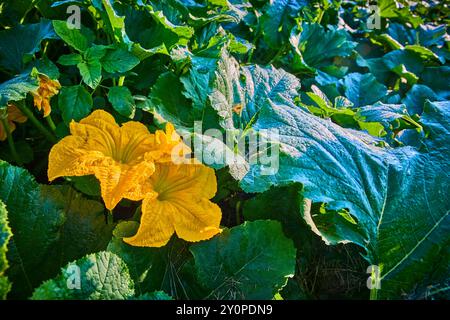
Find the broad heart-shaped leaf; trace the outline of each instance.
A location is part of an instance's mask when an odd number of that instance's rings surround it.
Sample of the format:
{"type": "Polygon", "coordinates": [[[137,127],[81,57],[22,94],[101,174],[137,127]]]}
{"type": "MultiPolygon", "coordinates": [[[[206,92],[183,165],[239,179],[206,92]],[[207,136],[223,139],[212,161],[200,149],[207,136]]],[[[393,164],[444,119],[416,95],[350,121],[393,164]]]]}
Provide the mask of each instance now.
{"type": "Polygon", "coordinates": [[[82,77],[84,83],[88,85],[90,88],[94,89],[100,84],[102,77],[102,67],[101,63],[97,60],[92,60],[90,61],[84,61],[77,64],[77,66],[79,70],[82,77]]]}
{"type": "Polygon", "coordinates": [[[421,75],[421,82],[431,88],[436,94],[440,100],[450,100],[450,89],[448,85],[450,82],[450,66],[442,66],[438,67],[426,67],[421,75]],[[438,77],[435,75],[439,75],[438,77]]]}
{"type": "Polygon", "coordinates": [[[215,110],[220,120],[220,126],[225,129],[245,129],[250,122],[255,120],[260,107],[266,99],[282,102],[294,99],[298,94],[300,83],[297,78],[281,69],[277,69],[273,67],[262,67],[255,65],[240,67],[236,60],[223,51],[219,59],[202,58],[198,57],[192,59],[192,66],[188,75],[180,78],[185,87],[185,96],[193,100],[194,109],[204,110],[210,107],[215,110]]]}
{"type": "Polygon", "coordinates": [[[290,186],[277,188],[273,188],[263,193],[259,194],[243,203],[242,210],[243,215],[247,221],[251,221],[268,219],[280,221],[282,225],[284,233],[295,242],[298,248],[304,249],[304,243],[310,239],[311,235],[308,231],[306,224],[302,218],[304,214],[310,204],[308,200],[304,198],[301,192],[302,186],[299,184],[290,186]]]}
{"type": "Polygon", "coordinates": [[[32,75],[26,74],[22,74],[11,79],[1,84],[0,85],[0,107],[6,106],[9,101],[18,101],[23,100],[30,91],[34,91],[38,89],[39,83],[36,77],[32,75]]]}
{"type": "Polygon", "coordinates": [[[56,275],[59,268],[74,259],[80,258],[89,253],[104,249],[110,238],[113,225],[105,225],[104,216],[104,208],[100,203],[82,198],[78,193],[68,187],[52,186],[40,186],[26,170],[1,162],[0,167],[0,199],[7,205],[9,222],[13,233],[9,246],[8,257],[11,266],[7,271],[8,277],[14,285],[10,296],[14,298],[27,298],[31,293],[33,288],[45,280],[56,275]]]}
{"type": "Polygon", "coordinates": [[[221,234],[207,241],[192,245],[190,249],[194,257],[196,274],[200,282],[210,292],[205,298],[216,299],[272,299],[277,292],[285,285],[289,277],[294,276],[296,251],[291,240],[286,238],[283,233],[279,222],[268,220],[259,220],[252,222],[246,222],[239,226],[224,230],[221,234]]]}
{"type": "Polygon", "coordinates": [[[61,274],[55,278],[45,282],[35,290],[31,298],[35,300],[120,300],[132,298],[134,295],[134,284],[129,274],[126,264],[117,256],[110,252],[102,251],[85,257],[69,264],[63,269],[61,274]]]}
{"type": "Polygon", "coordinates": [[[225,129],[246,129],[247,125],[257,116],[259,109],[266,99],[270,99],[281,103],[285,101],[293,100],[298,94],[300,87],[300,83],[298,79],[282,69],[277,69],[272,66],[264,68],[256,65],[241,68],[236,60],[224,53],[218,63],[217,68],[212,86],[212,91],[209,95],[210,104],[221,119],[220,125],[225,129]]]}
{"type": "Polygon", "coordinates": [[[427,99],[431,101],[435,101],[440,100],[437,96],[432,89],[425,85],[419,84],[415,84],[407,93],[405,97],[402,101],[407,107],[409,114],[421,114],[423,110],[423,107],[427,99]]]}
{"type": "Polygon", "coordinates": [[[195,112],[187,98],[181,93],[184,89],[182,84],[176,74],[170,71],[164,73],[159,76],[156,82],[153,86],[149,97],[149,101],[152,109],[147,111],[155,112],[162,116],[165,120],[170,122],[177,126],[177,128],[193,128],[195,119],[199,120],[201,117],[199,112],[195,112]]]}
{"type": "Polygon", "coordinates": [[[400,298],[413,292],[418,296],[423,293],[428,285],[443,284],[449,273],[450,219],[449,215],[450,201],[448,192],[450,183],[447,173],[450,169],[449,130],[449,102],[427,103],[421,121],[428,135],[424,153],[410,147],[384,149],[373,146],[369,141],[360,139],[355,133],[316,117],[292,105],[268,104],[263,108],[254,129],[275,128],[279,129],[281,149],[279,170],[275,175],[260,175],[261,166],[252,166],[249,173],[240,183],[245,192],[262,192],[271,186],[286,185],[299,182],[303,184],[305,196],[315,202],[326,202],[329,209],[347,208],[352,218],[357,224],[357,228],[349,226],[345,219],[337,219],[333,222],[336,231],[330,233],[326,228],[326,223],[317,224],[318,217],[305,217],[317,232],[328,242],[352,241],[366,249],[368,262],[381,268],[381,297],[400,298]]]}
{"type": "Polygon", "coordinates": [[[91,96],[87,90],[83,86],[79,85],[75,85],[62,88],[58,97],[58,106],[62,113],[62,117],[65,123],[68,124],[73,120],[78,121],[82,119],[87,116],[90,112],[93,106],[93,101],[91,96]]]}
{"type": "Polygon", "coordinates": [[[105,55],[101,60],[102,66],[104,70],[110,73],[123,73],[128,71],[132,69],[139,64],[140,60],[134,55],[126,50],[122,48],[118,48],[116,49],[108,50],[105,55]]]}
{"type": "Polygon", "coordinates": [[[345,88],[345,95],[349,100],[353,102],[355,107],[360,107],[371,104],[376,102],[382,98],[387,94],[387,89],[384,85],[379,83],[372,74],[351,73],[346,76],[343,80],[343,84],[345,88]]]}
{"type": "MultiPolygon", "coordinates": [[[[94,6],[103,18],[103,21],[107,23],[107,28],[112,34],[121,44],[125,44],[130,52],[141,60],[143,60],[155,54],[162,54],[169,55],[166,46],[159,40],[159,44],[153,47],[145,48],[138,42],[133,42],[128,36],[127,31],[134,29],[136,25],[140,26],[141,31],[143,24],[139,20],[137,24],[133,16],[129,19],[124,16],[119,16],[113,7],[113,5],[110,0],[103,0],[94,6]]],[[[154,38],[158,38],[158,35],[154,34],[154,38]]],[[[137,11],[131,10],[134,14],[137,11]]]]}
{"type": "Polygon", "coordinates": [[[0,199],[0,300],[6,299],[6,296],[10,289],[10,283],[8,279],[5,275],[5,272],[8,267],[8,262],[6,254],[7,252],[7,246],[12,235],[11,230],[9,226],[6,207],[0,199]]]}
{"type": "Polygon", "coordinates": [[[67,66],[76,65],[82,62],[83,60],[82,56],[80,54],[76,53],[71,53],[73,54],[68,54],[60,56],[57,62],[62,65],[67,66]]]}
{"type": "Polygon", "coordinates": [[[404,104],[385,104],[378,102],[372,105],[366,106],[359,109],[356,116],[364,118],[364,120],[368,122],[372,122],[389,123],[395,120],[405,117],[410,117],[404,104]]]}
{"type": "MultiPolygon", "coordinates": [[[[42,196],[50,200],[59,210],[63,210],[65,217],[65,221],[60,230],[60,236],[58,242],[52,249],[54,253],[58,255],[58,259],[63,263],[79,258],[84,254],[99,251],[105,249],[112,236],[112,232],[115,226],[114,223],[105,223],[105,208],[100,202],[85,199],[82,195],[67,185],[61,186],[57,185],[53,186],[42,185],[41,190],[42,196]]],[[[47,268],[51,268],[50,264],[47,268]]]]}
{"type": "Polygon", "coordinates": [[[331,27],[327,30],[319,24],[303,23],[301,32],[297,36],[291,35],[290,43],[296,47],[297,47],[304,61],[309,67],[320,68],[332,64],[332,59],[335,57],[342,57],[349,56],[354,48],[356,47],[356,43],[349,40],[349,34],[344,30],[339,30],[331,27]]]}
{"type": "Polygon", "coordinates": [[[127,87],[113,87],[109,89],[108,96],[109,101],[117,112],[122,115],[129,118],[133,118],[135,113],[136,106],[134,100],[130,91],[127,87]]]}
{"type": "Polygon", "coordinates": [[[53,26],[56,33],[62,40],[75,49],[80,52],[86,51],[91,45],[94,39],[94,35],[92,31],[84,26],[80,29],[73,28],[69,28],[67,21],[53,20],[53,26]]]}
{"type": "Polygon", "coordinates": [[[267,10],[261,17],[261,26],[263,30],[263,35],[265,40],[269,45],[271,47],[275,49],[279,49],[283,42],[287,41],[291,30],[295,24],[295,19],[302,7],[306,6],[309,2],[302,0],[274,0],[269,3],[267,10]]]}
{"type": "Polygon", "coordinates": [[[1,31],[0,32],[0,66],[15,73],[21,72],[27,62],[31,61],[33,54],[39,51],[41,42],[46,39],[56,39],[57,37],[53,29],[51,22],[46,20],[41,20],[40,23],[24,25],[19,24],[13,28],[1,31]]]}

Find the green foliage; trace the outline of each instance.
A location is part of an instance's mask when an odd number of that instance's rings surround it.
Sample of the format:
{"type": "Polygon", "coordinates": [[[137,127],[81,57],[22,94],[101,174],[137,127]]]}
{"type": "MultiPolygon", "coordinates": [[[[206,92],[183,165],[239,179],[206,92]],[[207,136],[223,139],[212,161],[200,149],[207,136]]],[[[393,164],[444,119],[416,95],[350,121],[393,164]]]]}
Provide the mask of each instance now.
{"type": "Polygon", "coordinates": [[[449,139],[450,59],[448,27],[450,10],[444,1],[379,0],[380,26],[370,27],[374,17],[367,1],[282,0],[148,1],[135,0],[43,1],[2,1],[0,7],[0,137],[0,221],[0,298],[165,300],[172,299],[306,299],[347,298],[432,299],[448,298],[449,250],[449,139]],[[216,169],[219,190],[213,200],[222,209],[222,234],[200,243],[186,243],[175,236],[162,248],[129,247],[122,239],[137,232],[140,209],[137,202],[124,200],[110,213],[102,207],[99,183],[94,176],[70,177],[48,184],[47,165],[49,150],[60,139],[68,135],[71,121],[80,121],[98,108],[111,113],[118,123],[138,120],[152,132],[171,122],[179,133],[194,141],[193,153],[215,151],[214,156],[204,157],[203,163],[216,169]],[[267,164],[251,162],[265,150],[240,149],[235,146],[241,142],[248,148],[252,134],[263,140],[269,128],[279,130],[279,140],[268,141],[281,151],[274,174],[266,175],[267,164]],[[380,266],[381,290],[366,288],[367,266],[380,266]],[[66,8],[73,3],[81,8],[81,28],[71,28],[66,8]],[[75,264],[81,268],[81,289],[69,290],[66,285],[75,264]],[[59,81],[61,88],[52,92],[39,81],[38,74],[59,81]],[[51,114],[45,120],[36,106],[44,101],[51,105],[51,114]],[[226,135],[233,145],[205,133],[209,128],[226,135]],[[28,120],[16,116],[10,105],[16,105],[28,120]],[[225,159],[221,164],[210,161],[215,157],[225,159]]]}
{"type": "Polygon", "coordinates": [[[58,97],[58,105],[62,113],[62,118],[67,125],[73,120],[78,121],[82,119],[88,115],[92,109],[93,105],[93,101],[91,96],[87,90],[81,85],[74,86],[63,87],[58,97]]]}
{"type": "Polygon", "coordinates": [[[440,263],[449,259],[446,244],[448,240],[448,198],[442,191],[448,189],[449,180],[437,173],[448,165],[446,153],[448,149],[444,142],[448,136],[448,103],[427,103],[428,112],[423,115],[422,124],[430,135],[425,142],[428,150],[440,150],[439,154],[431,152],[421,153],[407,147],[394,150],[375,148],[367,144],[356,135],[340,127],[316,118],[301,110],[291,107],[267,104],[254,127],[258,129],[279,128],[282,142],[292,151],[281,154],[279,172],[274,176],[266,177],[259,173],[260,166],[254,166],[242,181],[242,187],[249,192],[262,192],[271,186],[299,182],[304,185],[304,196],[315,201],[326,202],[329,209],[349,209],[353,221],[350,225],[343,219],[330,221],[326,219],[316,226],[313,217],[308,219],[327,242],[350,241],[366,248],[369,264],[382,266],[381,281],[383,297],[395,297],[419,287],[425,290],[425,284],[420,281],[442,283],[448,275],[448,265],[440,263]],[[432,265],[440,265],[431,278],[422,278],[423,272],[432,265]],[[337,234],[329,233],[329,225],[341,224],[337,234]],[[323,142],[320,132],[326,132],[331,139],[323,142]],[[303,123],[302,127],[292,130],[294,123],[303,123]],[[320,167],[320,173],[313,174],[320,167]],[[401,240],[402,246],[397,245],[401,240]]]}
{"type": "Polygon", "coordinates": [[[134,295],[133,283],[129,275],[126,264],[119,258],[115,255],[109,252],[99,252],[87,256],[79,260],[74,263],[70,263],[64,268],[59,276],[51,280],[46,281],[33,292],[32,299],[37,300],[96,300],[100,299],[109,300],[119,300],[130,298],[134,295]],[[74,286],[77,284],[73,277],[78,275],[79,270],[80,279],[79,287],[69,288],[68,284],[73,282],[74,286]]]}
{"type": "Polygon", "coordinates": [[[8,249],[7,248],[10,239],[12,235],[8,222],[7,212],[6,207],[2,201],[0,201],[0,300],[5,300],[8,292],[9,292],[11,285],[8,279],[5,275],[5,272],[8,267],[8,262],[6,254],[8,249]]]}
{"type": "Polygon", "coordinates": [[[53,30],[51,22],[46,20],[42,20],[38,23],[25,25],[17,25],[16,27],[9,29],[0,31],[0,66],[15,73],[19,73],[24,70],[25,66],[33,59],[33,55],[40,51],[42,41],[52,39],[56,39],[57,36],[53,30]]]}
{"type": "Polygon", "coordinates": [[[259,220],[252,222],[246,222],[242,225],[230,229],[224,230],[222,234],[209,241],[193,245],[190,249],[194,257],[197,276],[201,284],[207,288],[209,292],[206,298],[219,299],[271,299],[286,283],[288,278],[294,274],[296,253],[292,241],[285,237],[278,222],[259,220]]]}
{"type": "Polygon", "coordinates": [[[108,98],[109,101],[112,105],[115,110],[120,114],[126,117],[133,118],[135,111],[135,103],[130,91],[127,87],[113,87],[109,89],[108,98]]]}
{"type": "Polygon", "coordinates": [[[7,205],[9,223],[13,234],[8,247],[8,258],[10,262],[10,267],[7,271],[8,278],[15,284],[11,292],[11,297],[26,298],[37,285],[56,274],[61,267],[68,262],[81,257],[90,252],[95,252],[104,248],[109,240],[113,226],[104,224],[104,207],[97,201],[87,200],[68,186],[40,186],[26,170],[1,162],[0,167],[0,199],[7,205]]]}

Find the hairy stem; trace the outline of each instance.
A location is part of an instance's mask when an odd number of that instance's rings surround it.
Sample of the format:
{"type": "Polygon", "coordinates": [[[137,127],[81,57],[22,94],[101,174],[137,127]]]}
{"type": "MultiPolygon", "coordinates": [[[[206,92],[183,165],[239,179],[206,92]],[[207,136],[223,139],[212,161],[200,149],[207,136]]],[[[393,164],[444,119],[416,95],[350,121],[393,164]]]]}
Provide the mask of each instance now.
{"type": "Polygon", "coordinates": [[[53,143],[57,143],[57,138],[49,131],[45,128],[43,124],[38,121],[31,110],[27,108],[24,102],[21,102],[16,104],[17,106],[23,114],[27,116],[27,117],[40,132],[45,136],[47,140],[53,143]]]}

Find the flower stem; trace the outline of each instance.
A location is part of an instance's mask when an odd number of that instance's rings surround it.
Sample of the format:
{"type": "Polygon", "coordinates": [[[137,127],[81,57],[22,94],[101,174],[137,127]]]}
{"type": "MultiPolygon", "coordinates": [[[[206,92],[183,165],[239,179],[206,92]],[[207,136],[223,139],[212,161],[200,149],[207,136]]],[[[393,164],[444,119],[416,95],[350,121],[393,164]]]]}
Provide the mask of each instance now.
{"type": "Polygon", "coordinates": [[[33,124],[46,138],[48,140],[53,143],[57,143],[57,138],[40,123],[36,118],[31,110],[29,110],[23,102],[21,102],[16,104],[16,105],[24,115],[28,116],[27,117],[33,124]]]}
{"type": "Polygon", "coordinates": [[[123,86],[125,78],[125,76],[120,76],[118,82],[118,86],[123,86]]]}
{"type": "Polygon", "coordinates": [[[49,115],[45,118],[49,126],[54,133],[56,130],[56,126],[51,116],[52,115],[49,115]]]}
{"type": "Polygon", "coordinates": [[[1,122],[5,130],[10,151],[15,161],[18,165],[22,165],[23,163],[18,153],[17,152],[15,145],[14,140],[12,136],[8,122],[6,119],[1,119],[1,122]]]}

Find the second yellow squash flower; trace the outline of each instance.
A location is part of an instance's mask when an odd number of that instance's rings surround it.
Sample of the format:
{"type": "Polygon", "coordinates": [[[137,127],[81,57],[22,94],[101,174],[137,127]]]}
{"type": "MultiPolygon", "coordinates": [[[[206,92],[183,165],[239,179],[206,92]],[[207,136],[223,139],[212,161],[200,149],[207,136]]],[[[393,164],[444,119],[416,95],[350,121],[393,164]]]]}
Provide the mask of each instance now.
{"type": "Polygon", "coordinates": [[[137,246],[161,246],[167,243],[174,233],[188,241],[198,241],[208,239],[220,232],[221,209],[210,201],[217,191],[216,179],[214,170],[194,161],[187,163],[180,160],[192,151],[184,144],[172,125],[168,124],[165,132],[160,130],[152,135],[142,123],[131,121],[119,126],[111,115],[104,111],[98,110],[78,123],[73,121],[70,125],[70,135],[64,138],[52,148],[49,157],[48,177],[50,181],[63,176],[72,176],[95,175],[100,182],[102,197],[107,208],[112,210],[121,199],[125,198],[136,201],[143,200],[141,224],[136,235],[125,239],[127,243],[137,246]]]}
{"type": "Polygon", "coordinates": [[[51,109],[50,100],[54,95],[58,94],[59,90],[61,86],[58,80],[53,80],[48,77],[44,75],[40,74],[39,77],[39,87],[36,91],[32,93],[34,100],[34,104],[39,111],[43,110],[45,118],[51,113],[51,109]]]}

